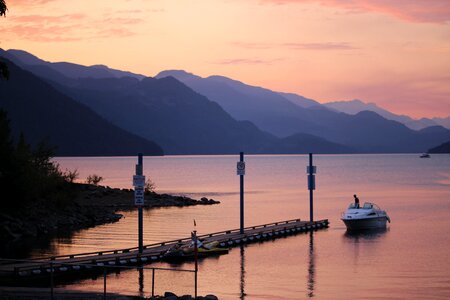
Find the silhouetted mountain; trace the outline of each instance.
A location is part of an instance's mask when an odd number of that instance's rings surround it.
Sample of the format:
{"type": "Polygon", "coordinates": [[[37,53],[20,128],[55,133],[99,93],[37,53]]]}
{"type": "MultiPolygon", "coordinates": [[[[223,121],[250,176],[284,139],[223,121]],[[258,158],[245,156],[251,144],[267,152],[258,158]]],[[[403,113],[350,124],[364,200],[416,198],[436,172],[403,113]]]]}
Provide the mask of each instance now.
{"type": "Polygon", "coordinates": [[[6,60],[11,73],[9,81],[0,81],[0,107],[7,110],[13,132],[16,137],[23,132],[27,141],[34,145],[46,139],[50,145],[56,146],[56,155],[65,156],[91,156],[134,155],[140,151],[147,155],[163,155],[160,147],[154,143],[129,133],[109,123],[91,110],[58,91],[50,85],[29,72],[23,70],[10,61],[6,60]]]}
{"type": "Polygon", "coordinates": [[[411,129],[418,130],[431,126],[440,125],[449,129],[450,129],[450,117],[446,118],[439,118],[427,119],[429,118],[414,119],[408,116],[404,115],[398,115],[390,112],[380,107],[373,103],[365,103],[360,100],[356,99],[355,100],[345,101],[337,101],[333,102],[325,103],[323,105],[341,112],[354,115],[362,111],[372,111],[378,114],[386,119],[391,120],[397,121],[405,125],[411,129]]]}
{"type": "Polygon", "coordinates": [[[261,131],[248,121],[238,122],[229,116],[219,105],[196,93],[172,77],[160,79],[146,78],[141,81],[129,78],[113,79],[78,79],[76,85],[61,87],[61,90],[87,105],[118,126],[145,138],[157,141],[168,154],[218,154],[235,153],[242,151],[253,153],[259,153],[267,144],[275,141],[274,137],[261,131]]]}
{"type": "MultiPolygon", "coordinates": [[[[267,153],[270,145],[280,145],[281,141],[272,135],[261,131],[248,121],[237,122],[222,110],[217,104],[194,92],[173,78],[162,80],[147,78],[141,81],[130,77],[97,79],[93,78],[80,78],[76,79],[67,77],[46,65],[28,65],[29,70],[42,78],[50,81],[56,88],[85,104],[116,125],[143,137],[158,141],[169,154],[198,154],[235,153],[239,151],[245,151],[249,153],[267,153]]],[[[290,152],[297,153],[295,145],[291,145],[290,152]]],[[[331,148],[329,153],[333,153],[331,148]]]]}
{"type": "Polygon", "coordinates": [[[428,153],[450,153],[450,141],[445,143],[444,143],[436,147],[432,148],[428,150],[428,153]]]}
{"type": "Polygon", "coordinates": [[[450,131],[430,135],[426,132],[422,133],[413,131],[398,122],[388,120],[372,112],[361,112],[356,115],[336,112],[331,109],[322,109],[322,105],[314,105],[307,108],[296,105],[282,97],[277,93],[258,87],[248,86],[241,82],[220,76],[212,76],[204,78],[182,71],[163,71],[156,76],[162,78],[169,75],[174,76],[198,92],[204,94],[221,105],[233,116],[239,119],[246,119],[253,122],[259,127],[271,133],[284,137],[301,133],[311,134],[341,145],[345,145],[363,152],[421,152],[438,143],[446,140],[446,136],[450,131]]]}
{"type": "Polygon", "coordinates": [[[238,120],[248,120],[252,122],[261,129],[280,137],[284,137],[304,131],[305,127],[315,127],[315,122],[308,113],[308,111],[286,99],[277,93],[260,87],[250,86],[238,81],[221,76],[212,76],[204,78],[182,71],[163,71],[156,76],[156,78],[163,78],[168,76],[172,76],[178,79],[197,92],[207,97],[218,104],[233,117],[238,120]]]}
{"type": "Polygon", "coordinates": [[[318,153],[316,154],[333,153],[337,154],[346,153],[357,153],[356,149],[335,143],[330,142],[322,138],[317,137],[312,135],[299,133],[282,139],[278,144],[274,144],[266,148],[265,152],[271,153],[286,154],[295,154],[318,153]]]}
{"type": "Polygon", "coordinates": [[[299,95],[292,93],[287,93],[279,92],[278,94],[295,104],[305,108],[308,108],[316,106],[322,106],[320,103],[312,99],[306,98],[300,95],[299,95]]]}
{"type": "Polygon", "coordinates": [[[129,72],[112,69],[106,66],[102,65],[85,66],[77,64],[64,62],[57,62],[53,63],[42,60],[35,56],[25,51],[11,49],[6,51],[0,50],[0,55],[1,55],[14,62],[19,66],[28,68],[31,66],[36,67],[40,67],[44,66],[49,68],[62,74],[66,77],[73,78],[82,78],[86,77],[97,78],[108,78],[112,77],[116,78],[127,77],[133,77],[139,79],[146,77],[144,75],[136,74],[129,72]]]}
{"type": "Polygon", "coordinates": [[[431,120],[439,125],[444,127],[448,129],[450,129],[450,116],[443,118],[435,117],[431,119],[431,120]]]}
{"type": "Polygon", "coordinates": [[[159,79],[146,78],[140,81],[131,77],[115,78],[71,78],[60,75],[48,66],[41,65],[38,69],[34,64],[30,70],[54,83],[59,90],[90,107],[112,123],[138,135],[158,142],[169,153],[178,154],[234,153],[242,150],[253,153],[262,153],[276,144],[280,148],[294,145],[291,139],[278,139],[268,133],[259,130],[253,123],[271,133],[283,137],[301,138],[300,133],[313,135],[339,145],[343,145],[362,152],[421,152],[450,139],[450,131],[444,130],[437,132],[419,132],[412,130],[397,122],[388,120],[372,112],[361,112],[355,115],[336,112],[318,105],[305,108],[295,104],[275,92],[262,88],[245,85],[244,83],[220,76],[204,78],[182,71],[165,71],[158,75],[159,79]],[[209,95],[209,99],[195,92],[174,78],[162,80],[171,73],[196,91],[209,95]],[[216,103],[220,103],[225,107],[225,111],[216,103]],[[242,121],[237,122],[233,117],[242,121]]]}

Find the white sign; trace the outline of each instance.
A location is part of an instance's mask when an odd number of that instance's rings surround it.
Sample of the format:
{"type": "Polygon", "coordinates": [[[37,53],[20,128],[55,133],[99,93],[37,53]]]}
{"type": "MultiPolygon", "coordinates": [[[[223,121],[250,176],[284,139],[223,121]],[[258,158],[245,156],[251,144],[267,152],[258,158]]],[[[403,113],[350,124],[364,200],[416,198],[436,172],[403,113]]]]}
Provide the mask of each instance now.
{"type": "Polygon", "coordinates": [[[141,175],[134,175],[133,178],[133,186],[136,187],[144,187],[145,185],[145,176],[141,175]]]}
{"type": "Polygon", "coordinates": [[[240,161],[238,162],[237,163],[237,175],[245,175],[245,162],[240,161]]]}
{"type": "Polygon", "coordinates": [[[135,190],[135,195],[134,199],[135,201],[135,205],[144,205],[144,188],[142,187],[136,186],[134,192],[135,190]]]}

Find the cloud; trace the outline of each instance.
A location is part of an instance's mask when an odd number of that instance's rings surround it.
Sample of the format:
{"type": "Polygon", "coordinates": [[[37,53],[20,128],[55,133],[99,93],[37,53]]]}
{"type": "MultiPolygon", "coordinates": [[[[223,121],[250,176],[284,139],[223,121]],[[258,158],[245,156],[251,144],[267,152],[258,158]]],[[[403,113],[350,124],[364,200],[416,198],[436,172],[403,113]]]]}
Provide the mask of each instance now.
{"type": "Polygon", "coordinates": [[[87,17],[83,14],[65,14],[67,15],[53,16],[31,15],[14,16],[10,17],[10,20],[14,22],[29,23],[45,23],[54,22],[58,23],[61,22],[65,22],[75,20],[80,20],[85,18],[87,17]]]}
{"type": "Polygon", "coordinates": [[[127,37],[137,34],[132,30],[132,26],[143,22],[143,19],[111,16],[107,16],[92,18],[84,14],[65,14],[63,15],[23,15],[13,16],[7,19],[8,23],[0,24],[0,29],[5,35],[7,39],[19,38],[37,42],[61,42],[85,40],[114,37],[119,38],[127,37]]]}
{"type": "Polygon", "coordinates": [[[345,42],[325,42],[303,43],[298,42],[280,43],[262,43],[240,42],[232,42],[231,44],[235,46],[247,49],[259,49],[263,50],[266,49],[281,48],[285,48],[297,50],[355,50],[359,48],[353,46],[349,43],[345,42]]]}
{"type": "Polygon", "coordinates": [[[277,58],[279,59],[265,59],[267,60],[259,59],[239,58],[235,58],[233,59],[224,59],[213,62],[213,64],[230,65],[241,65],[245,64],[248,65],[257,65],[264,64],[266,65],[271,64],[274,62],[282,60],[283,59],[277,58]]]}
{"type": "Polygon", "coordinates": [[[323,42],[321,43],[287,43],[281,44],[285,47],[293,49],[315,50],[352,50],[359,49],[355,47],[350,45],[349,43],[343,42],[338,43],[334,42],[323,42]]]}
{"type": "Polygon", "coordinates": [[[450,21],[450,0],[257,0],[262,4],[274,4],[279,5],[290,4],[313,3],[317,3],[324,6],[334,7],[350,11],[354,13],[371,12],[390,15],[396,18],[410,22],[425,23],[445,23],[450,21]]]}
{"type": "Polygon", "coordinates": [[[44,4],[46,3],[56,1],[54,0],[8,0],[8,5],[20,5],[24,6],[25,5],[29,5],[31,6],[44,4]]]}

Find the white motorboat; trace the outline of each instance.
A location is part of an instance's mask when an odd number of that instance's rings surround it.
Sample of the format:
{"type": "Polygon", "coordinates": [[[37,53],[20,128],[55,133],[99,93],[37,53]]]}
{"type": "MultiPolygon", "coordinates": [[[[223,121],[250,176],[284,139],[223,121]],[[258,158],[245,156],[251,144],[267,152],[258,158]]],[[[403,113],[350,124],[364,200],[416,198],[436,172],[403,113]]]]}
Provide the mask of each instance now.
{"type": "Polygon", "coordinates": [[[357,206],[355,203],[351,203],[346,211],[342,213],[341,219],[345,224],[348,230],[360,230],[367,229],[386,228],[386,222],[389,221],[390,223],[390,219],[386,212],[382,210],[375,204],[366,202],[362,207],[357,206]]]}
{"type": "Polygon", "coordinates": [[[422,158],[430,158],[430,155],[428,153],[424,153],[419,157],[422,158]]]}

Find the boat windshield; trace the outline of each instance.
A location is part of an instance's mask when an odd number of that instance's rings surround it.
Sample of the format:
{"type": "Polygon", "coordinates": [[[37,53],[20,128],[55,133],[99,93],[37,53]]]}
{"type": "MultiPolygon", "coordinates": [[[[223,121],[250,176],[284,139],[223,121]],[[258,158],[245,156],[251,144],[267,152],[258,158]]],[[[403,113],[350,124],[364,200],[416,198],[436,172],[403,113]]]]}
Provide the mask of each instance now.
{"type": "Polygon", "coordinates": [[[355,209],[360,207],[357,207],[355,203],[351,203],[348,208],[349,209],[355,209]]]}
{"type": "Polygon", "coordinates": [[[363,208],[364,209],[373,209],[380,210],[380,209],[377,205],[372,203],[366,203],[368,202],[364,203],[363,208]]]}

